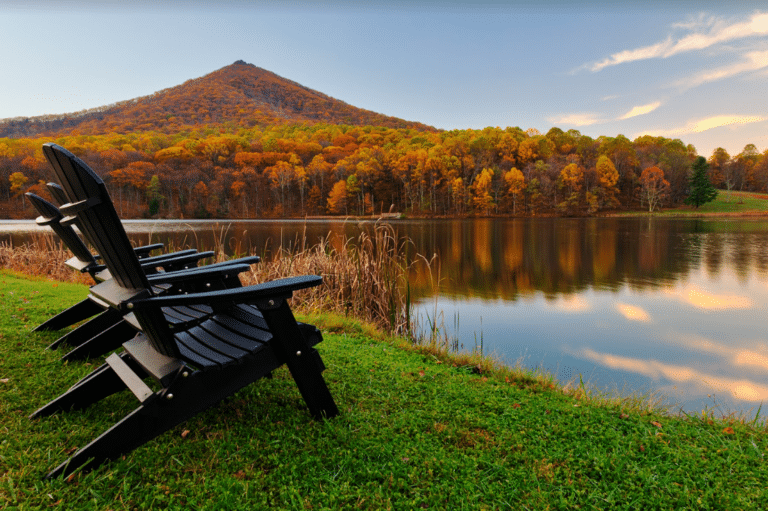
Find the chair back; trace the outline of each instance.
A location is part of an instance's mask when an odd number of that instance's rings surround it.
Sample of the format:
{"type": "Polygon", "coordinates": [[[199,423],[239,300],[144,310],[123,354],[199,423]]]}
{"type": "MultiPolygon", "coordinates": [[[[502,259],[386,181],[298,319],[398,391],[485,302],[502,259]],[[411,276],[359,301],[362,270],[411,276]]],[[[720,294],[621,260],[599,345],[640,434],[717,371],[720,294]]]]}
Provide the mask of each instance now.
{"type": "Polygon", "coordinates": [[[112,276],[121,287],[134,290],[149,289],[149,283],[111,201],[103,181],[80,159],[63,147],[50,143],[43,146],[43,152],[53,168],[70,202],[60,208],[61,213],[71,218],[61,219],[65,225],[77,221],[78,225],[102,257],[112,276]]]}
{"type": "MultiPolygon", "coordinates": [[[[43,150],[70,202],[59,209],[65,216],[60,223],[67,225],[76,221],[85,236],[95,247],[112,275],[112,281],[124,290],[120,294],[126,298],[139,295],[143,292],[152,295],[151,287],[119,218],[103,181],[88,165],[66,149],[53,143],[43,144],[43,150]]],[[[153,347],[162,354],[174,357],[178,356],[178,350],[164,315],[159,307],[136,311],[136,317],[153,347]]]]}
{"type": "Polygon", "coordinates": [[[80,238],[71,226],[65,226],[60,223],[63,216],[57,207],[34,193],[29,192],[25,194],[30,202],[40,215],[36,220],[37,224],[43,226],[49,226],[79,261],[84,269],[97,263],[94,257],[80,238]]]}

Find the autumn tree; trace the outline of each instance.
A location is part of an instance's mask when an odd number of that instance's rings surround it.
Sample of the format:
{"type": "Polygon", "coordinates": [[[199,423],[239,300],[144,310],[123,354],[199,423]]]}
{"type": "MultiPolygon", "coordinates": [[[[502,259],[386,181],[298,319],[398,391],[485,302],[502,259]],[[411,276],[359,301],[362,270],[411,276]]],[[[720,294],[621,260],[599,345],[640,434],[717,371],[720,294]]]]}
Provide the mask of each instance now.
{"type": "Polygon", "coordinates": [[[670,187],[669,183],[665,178],[663,170],[655,166],[646,168],[642,172],[639,181],[640,185],[641,201],[641,205],[646,202],[651,213],[664,202],[668,196],[670,187]]]}
{"type": "Polygon", "coordinates": [[[716,187],[726,186],[728,190],[733,186],[733,181],[729,171],[730,161],[730,156],[724,148],[718,147],[713,152],[708,161],[709,165],[708,173],[709,173],[710,182],[716,187]]]}
{"type": "Polygon", "coordinates": [[[306,169],[313,185],[318,187],[321,195],[324,195],[326,189],[325,182],[329,177],[332,170],[333,166],[325,160],[323,156],[318,154],[314,156],[310,163],[306,169]]]}
{"type": "Polygon", "coordinates": [[[330,214],[336,214],[347,213],[347,180],[338,180],[333,186],[327,200],[327,209],[330,214]]]}
{"type": "Polygon", "coordinates": [[[516,168],[513,168],[504,174],[504,181],[506,185],[508,194],[512,199],[512,211],[513,215],[516,214],[517,204],[518,198],[522,193],[525,187],[525,180],[524,176],[520,170],[516,168]]]}
{"type": "Polygon", "coordinates": [[[600,186],[598,192],[600,207],[605,207],[612,208],[619,204],[616,196],[618,192],[617,184],[619,180],[619,174],[612,162],[607,156],[602,155],[597,159],[596,171],[598,182],[600,186]]]}
{"type": "Polygon", "coordinates": [[[575,163],[571,163],[563,168],[559,175],[558,186],[563,192],[563,201],[557,205],[558,211],[568,214],[578,211],[580,203],[580,194],[584,177],[583,169],[575,163]]]}
{"type": "Polygon", "coordinates": [[[755,166],[754,171],[755,179],[758,190],[763,191],[768,190],[768,148],[761,155],[759,160],[755,166]]]}
{"type": "Polygon", "coordinates": [[[320,211],[322,196],[320,189],[318,185],[313,185],[310,189],[308,193],[307,204],[307,208],[311,214],[316,214],[320,211]]]}
{"type": "MultiPolygon", "coordinates": [[[[15,172],[10,175],[9,179],[10,185],[10,192],[16,197],[21,197],[24,185],[28,182],[29,178],[21,172],[15,172]]],[[[23,198],[22,199],[22,209],[25,209],[23,198]]]]}
{"type": "Polygon", "coordinates": [[[466,188],[462,177],[456,177],[451,183],[451,198],[455,209],[457,213],[461,215],[464,211],[464,207],[467,201],[466,198],[466,188]]]}
{"type": "Polygon", "coordinates": [[[708,175],[708,164],[706,160],[703,156],[699,156],[692,165],[692,173],[690,177],[690,191],[688,197],[684,200],[685,204],[692,205],[696,208],[715,199],[718,193],[709,180],[708,175]]]}
{"type": "Polygon", "coordinates": [[[194,209],[194,216],[201,218],[206,218],[210,217],[210,214],[207,203],[209,192],[207,185],[203,181],[199,181],[193,188],[192,199],[190,202],[194,209]]]}
{"type": "Polygon", "coordinates": [[[742,152],[737,155],[733,164],[738,174],[738,179],[741,185],[739,189],[754,189],[756,185],[755,174],[755,168],[760,158],[760,154],[755,145],[750,143],[745,146],[742,152]]]}
{"type": "Polygon", "coordinates": [[[286,192],[295,177],[294,167],[290,162],[280,161],[274,165],[266,169],[264,173],[269,176],[271,184],[274,189],[279,191],[278,195],[280,199],[279,210],[284,214],[288,212],[289,208],[286,202],[286,192]]]}
{"type": "Polygon", "coordinates": [[[493,204],[493,200],[491,196],[491,188],[493,176],[493,171],[487,168],[484,168],[471,185],[472,197],[472,201],[473,205],[477,211],[481,211],[486,215],[488,215],[493,204]]]}
{"type": "Polygon", "coordinates": [[[619,191],[624,193],[627,198],[632,195],[637,176],[636,173],[639,169],[640,164],[636,149],[632,142],[623,135],[619,135],[615,137],[599,137],[599,150],[600,154],[607,156],[614,165],[619,175],[618,186],[619,191]]]}

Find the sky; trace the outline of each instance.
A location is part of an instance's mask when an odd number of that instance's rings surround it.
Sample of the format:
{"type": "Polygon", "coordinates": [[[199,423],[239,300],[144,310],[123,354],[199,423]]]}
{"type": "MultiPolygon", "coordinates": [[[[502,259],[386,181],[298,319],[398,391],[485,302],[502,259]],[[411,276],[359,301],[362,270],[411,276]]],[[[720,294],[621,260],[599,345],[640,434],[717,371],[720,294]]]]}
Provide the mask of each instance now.
{"type": "Polygon", "coordinates": [[[761,153],[768,148],[768,6],[755,2],[628,0],[623,2],[547,0],[426,1],[376,0],[366,3],[300,0],[289,1],[123,0],[4,0],[0,6],[0,119],[73,112],[150,94],[243,60],[360,108],[447,129],[519,126],[546,132],[553,126],[594,137],[624,135],[632,140],[645,134],[680,139],[706,157],[721,146],[734,156],[753,143],[761,153]]]}

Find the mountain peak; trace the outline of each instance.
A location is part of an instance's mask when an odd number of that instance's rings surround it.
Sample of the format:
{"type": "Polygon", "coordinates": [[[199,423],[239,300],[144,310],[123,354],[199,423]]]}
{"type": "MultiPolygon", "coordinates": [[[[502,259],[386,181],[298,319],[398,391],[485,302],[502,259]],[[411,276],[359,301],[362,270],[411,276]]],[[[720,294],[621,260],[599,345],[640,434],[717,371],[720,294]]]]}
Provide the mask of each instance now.
{"type": "Polygon", "coordinates": [[[81,133],[96,134],[112,132],[121,133],[150,130],[173,132],[192,127],[221,124],[247,126],[277,124],[283,122],[322,122],[333,124],[367,125],[424,130],[435,129],[417,122],[411,122],[355,107],[241,60],[237,60],[232,64],[201,77],[150,95],[72,114],[0,120],[0,137],[20,138],[42,135],[64,135],[76,130],[81,133]]]}

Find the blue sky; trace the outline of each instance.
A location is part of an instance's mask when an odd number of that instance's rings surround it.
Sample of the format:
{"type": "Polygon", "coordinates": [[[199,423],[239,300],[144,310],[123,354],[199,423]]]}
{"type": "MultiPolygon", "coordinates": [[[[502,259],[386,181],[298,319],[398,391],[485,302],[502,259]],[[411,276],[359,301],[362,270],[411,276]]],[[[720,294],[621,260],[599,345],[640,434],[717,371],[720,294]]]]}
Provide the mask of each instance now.
{"type": "Polygon", "coordinates": [[[358,107],[447,129],[518,126],[546,132],[553,126],[593,136],[623,134],[631,139],[646,133],[681,139],[708,157],[718,145],[737,155],[750,142],[761,151],[768,149],[768,6],[742,2],[587,2],[549,1],[413,2],[380,0],[363,4],[303,1],[217,2],[198,0],[71,1],[11,0],[0,5],[0,118],[72,112],[149,94],[243,60],[358,107]]]}

